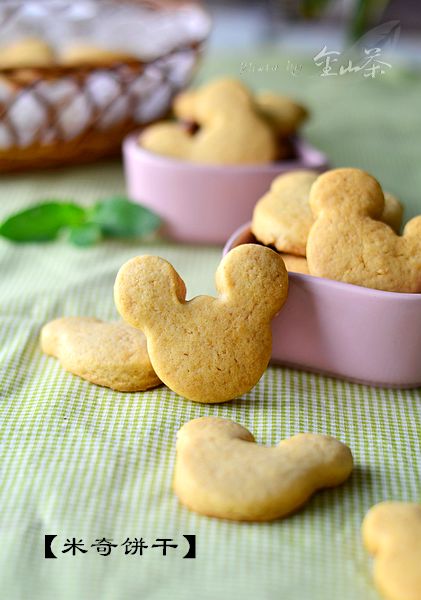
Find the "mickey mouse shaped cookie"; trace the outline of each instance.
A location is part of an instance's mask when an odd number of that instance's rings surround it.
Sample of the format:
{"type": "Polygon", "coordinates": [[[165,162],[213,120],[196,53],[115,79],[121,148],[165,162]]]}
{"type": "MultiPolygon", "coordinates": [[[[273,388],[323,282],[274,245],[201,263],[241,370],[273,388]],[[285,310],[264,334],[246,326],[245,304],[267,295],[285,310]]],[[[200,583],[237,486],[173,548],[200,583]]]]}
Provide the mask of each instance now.
{"type": "Polygon", "coordinates": [[[270,249],[252,244],[236,247],[223,258],[216,272],[216,285],[219,297],[199,296],[189,301],[185,301],[186,291],[184,283],[171,265],[163,259],[155,256],[141,256],[128,261],[120,270],[115,281],[115,300],[117,308],[123,318],[146,335],[148,352],[153,367],[158,376],[170,389],[191,400],[208,403],[228,401],[247,392],[257,383],[267,366],[271,355],[271,338],[270,321],[281,308],[287,297],[288,281],[287,272],[280,256],[270,249]]]}
{"type": "Polygon", "coordinates": [[[203,417],[186,423],[177,433],[177,453],[173,484],[174,490],[180,501],[190,509],[201,514],[227,519],[247,521],[266,521],[286,516],[298,509],[319,489],[340,485],[348,478],[353,468],[353,460],[350,448],[331,436],[307,433],[299,434],[283,441],[276,447],[266,447],[256,444],[253,435],[245,428],[231,420],[215,417],[203,417]]]}
{"type": "Polygon", "coordinates": [[[385,203],[382,189],[374,177],[359,169],[348,168],[328,171],[320,176],[312,186],[310,194],[310,204],[315,220],[308,237],[307,246],[307,258],[310,274],[386,291],[405,292],[421,292],[421,216],[417,216],[407,223],[402,236],[397,235],[390,227],[380,221],[385,203]]]}
{"type": "Polygon", "coordinates": [[[368,552],[375,556],[374,571],[374,580],[380,592],[389,600],[421,600],[421,504],[405,502],[386,501],[372,507],[367,514],[363,522],[362,529],[363,540],[368,552]]]}
{"type": "MultiPolygon", "coordinates": [[[[252,223],[252,232],[258,240],[266,245],[274,245],[277,250],[289,254],[305,257],[308,235],[314,220],[309,202],[310,190],[319,175],[316,171],[308,170],[298,170],[277,176],[272,182],[270,190],[258,201],[254,209],[252,223]]],[[[385,193],[385,205],[380,219],[389,225],[396,231],[400,229],[403,212],[403,208],[399,201],[392,194],[385,193]]]]}
{"type": "Polygon", "coordinates": [[[270,110],[260,105],[251,92],[242,82],[227,77],[210,83],[197,90],[184,92],[177,97],[174,103],[174,111],[177,117],[197,126],[197,130],[191,132],[183,123],[165,122],[150,126],[141,135],[140,142],[143,147],[156,153],[196,162],[219,164],[237,164],[264,163],[283,158],[290,150],[290,146],[279,141],[280,132],[291,134],[306,117],[305,111],[291,100],[282,97],[282,106],[277,106],[271,98],[270,110]],[[299,114],[286,108],[290,105],[297,107],[299,114]]]}
{"type": "Polygon", "coordinates": [[[254,107],[252,95],[241,83],[230,79],[222,79],[210,84],[190,96],[193,121],[201,126],[193,136],[179,124],[165,123],[149,127],[141,136],[141,144],[147,149],[163,154],[168,154],[197,162],[231,164],[271,162],[276,156],[276,141],[268,123],[260,118],[254,107]]]}

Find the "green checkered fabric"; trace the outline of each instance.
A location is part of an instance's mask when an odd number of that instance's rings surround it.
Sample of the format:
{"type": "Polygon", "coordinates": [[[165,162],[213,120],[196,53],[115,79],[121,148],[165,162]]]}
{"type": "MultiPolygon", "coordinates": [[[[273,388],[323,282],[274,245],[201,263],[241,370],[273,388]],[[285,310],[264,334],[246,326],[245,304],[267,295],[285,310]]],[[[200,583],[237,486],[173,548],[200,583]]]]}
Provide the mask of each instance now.
{"type": "MultiPolygon", "coordinates": [[[[106,320],[117,317],[111,290],[117,270],[129,257],[146,252],[159,254],[172,262],[188,284],[189,296],[214,292],[213,275],[221,254],[221,248],[177,246],[162,242],[146,244],[108,242],[91,249],[78,249],[62,243],[17,246],[0,241],[0,416],[1,420],[0,501],[0,553],[1,597],[9,600],[133,600],[240,600],[378,600],[371,580],[371,563],[361,544],[360,525],[367,508],[384,499],[421,500],[421,390],[399,391],[376,389],[280,367],[270,367],[254,390],[232,403],[205,406],[186,401],[163,387],[144,393],[125,394],[98,387],[63,371],[56,360],[40,353],[38,338],[42,324],[61,315],[92,315],[106,320]],[[176,432],[184,422],[206,414],[232,418],[249,428],[261,444],[273,444],[302,430],[334,435],[351,446],[357,467],[345,486],[317,494],[303,510],[288,519],[272,523],[240,524],[198,516],[179,505],[171,490],[176,432]],[[125,554],[124,541],[142,538],[148,548],[140,554],[125,554]],[[109,556],[101,556],[93,544],[104,537],[116,545],[109,556]],[[185,534],[196,535],[197,559],[184,559],[188,546],[185,534]],[[44,559],[44,535],[57,535],[51,546],[58,559],[44,559]],[[88,552],[64,552],[66,541],[75,538],[88,552]],[[165,557],[155,543],[163,537],[172,540],[165,557]]],[[[285,72],[246,74],[255,87],[272,87],[295,93],[312,107],[313,119],[306,132],[311,141],[329,153],[333,164],[362,166],[377,176],[388,190],[401,196],[407,206],[407,216],[421,211],[420,119],[421,77],[410,76],[394,67],[383,80],[333,81],[305,74],[294,79],[285,72]]],[[[125,189],[120,165],[113,163],[48,173],[8,176],[0,180],[0,217],[42,196],[90,200],[125,189]]],[[[235,75],[245,57],[208,63],[199,75],[202,79],[223,69],[235,75]]],[[[260,60],[280,63],[275,53],[260,60]]]]}

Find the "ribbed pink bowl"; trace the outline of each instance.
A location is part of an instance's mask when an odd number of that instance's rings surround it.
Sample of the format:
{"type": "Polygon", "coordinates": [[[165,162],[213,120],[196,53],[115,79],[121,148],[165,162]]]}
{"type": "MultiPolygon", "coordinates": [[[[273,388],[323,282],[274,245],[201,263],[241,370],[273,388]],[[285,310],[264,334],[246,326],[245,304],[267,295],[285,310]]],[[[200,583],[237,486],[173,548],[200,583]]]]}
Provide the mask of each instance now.
{"type": "MultiPolygon", "coordinates": [[[[289,296],[284,307],[272,323],[273,345],[272,356],[273,362],[331,375],[362,383],[384,387],[411,388],[421,387],[421,294],[385,292],[297,273],[289,273],[289,296]]],[[[241,244],[255,242],[248,222],[233,233],[224,247],[224,253],[241,244]]]]}
{"type": "Polygon", "coordinates": [[[296,159],[261,165],[229,166],[207,165],[172,159],[144,150],[138,145],[138,135],[129,135],[123,145],[124,163],[128,195],[133,199],[145,205],[162,217],[164,224],[163,233],[169,238],[182,242],[205,244],[223,244],[232,231],[251,218],[254,206],[259,198],[269,189],[271,181],[278,175],[295,169],[306,168],[322,171],[328,167],[326,156],[300,139],[295,142],[296,159]]]}

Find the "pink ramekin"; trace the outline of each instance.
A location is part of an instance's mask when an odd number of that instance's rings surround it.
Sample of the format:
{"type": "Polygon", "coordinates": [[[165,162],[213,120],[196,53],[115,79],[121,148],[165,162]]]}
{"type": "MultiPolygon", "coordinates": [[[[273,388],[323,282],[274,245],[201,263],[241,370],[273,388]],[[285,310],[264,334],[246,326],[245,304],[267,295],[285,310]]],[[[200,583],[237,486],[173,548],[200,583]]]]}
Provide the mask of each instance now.
{"type": "Polygon", "coordinates": [[[123,146],[124,163],[128,194],[130,198],[143,204],[158,214],[164,221],[163,234],[172,239],[182,242],[205,244],[223,244],[232,231],[251,218],[253,208],[257,201],[269,188],[274,176],[293,170],[307,168],[322,172],[328,167],[326,156],[300,139],[295,142],[297,159],[261,165],[231,166],[206,165],[173,159],[149,152],[138,145],[138,134],[127,136],[123,146]]]}
{"type": "MultiPolygon", "coordinates": [[[[385,292],[297,273],[289,273],[289,292],[287,302],[272,323],[273,344],[272,357],[273,362],[348,379],[357,382],[384,387],[411,388],[421,387],[421,294],[385,292]]],[[[224,255],[233,248],[244,243],[256,242],[248,223],[239,228],[228,240],[224,249],[224,255]]]]}

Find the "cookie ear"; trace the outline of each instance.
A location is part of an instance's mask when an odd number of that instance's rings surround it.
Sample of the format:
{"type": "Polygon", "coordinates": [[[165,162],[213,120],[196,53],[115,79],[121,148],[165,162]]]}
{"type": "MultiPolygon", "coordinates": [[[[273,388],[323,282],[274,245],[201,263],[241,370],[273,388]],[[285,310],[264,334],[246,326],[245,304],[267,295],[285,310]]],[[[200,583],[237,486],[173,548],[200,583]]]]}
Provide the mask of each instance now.
{"type": "Polygon", "coordinates": [[[222,114],[227,115],[236,115],[240,111],[253,108],[253,98],[250,91],[239,81],[231,78],[223,78],[214,81],[203,87],[197,92],[196,107],[196,116],[199,123],[205,122],[214,116],[222,114]]]}
{"type": "Polygon", "coordinates": [[[182,120],[189,121],[195,121],[196,117],[196,100],[197,92],[194,90],[187,90],[176,95],[173,104],[173,111],[177,118],[182,120]]]}
{"type": "Polygon", "coordinates": [[[319,176],[311,188],[309,201],[314,217],[318,216],[321,212],[334,210],[338,212],[343,212],[348,214],[357,213],[369,216],[375,219],[379,219],[384,209],[384,196],[380,185],[375,178],[360,169],[346,168],[331,170],[319,176]]]}
{"type": "Polygon", "coordinates": [[[286,299],[288,288],[288,275],[283,261],[279,254],[266,247],[255,244],[244,244],[233,249],[223,259],[216,272],[216,286],[221,295],[227,299],[232,305],[255,315],[256,319],[269,320],[279,311],[286,299]]]}
{"type": "Polygon", "coordinates": [[[185,301],[186,289],[184,283],[170,263],[159,257],[146,255],[133,258],[122,266],[117,275],[114,287],[114,297],[117,309],[124,320],[133,326],[142,330],[146,330],[156,314],[162,311],[172,310],[185,301]]]}
{"type": "Polygon", "coordinates": [[[267,91],[257,94],[255,99],[258,109],[280,137],[292,135],[308,117],[308,110],[303,106],[294,102],[291,98],[271,92],[267,91]]]}
{"type": "Polygon", "coordinates": [[[408,221],[404,229],[403,235],[406,237],[419,237],[419,244],[421,248],[421,216],[417,216],[408,221]]]}

